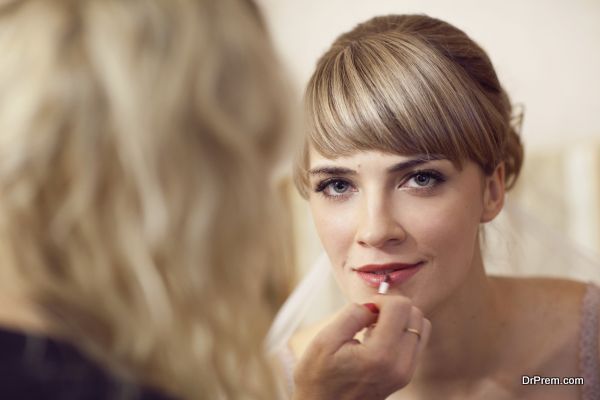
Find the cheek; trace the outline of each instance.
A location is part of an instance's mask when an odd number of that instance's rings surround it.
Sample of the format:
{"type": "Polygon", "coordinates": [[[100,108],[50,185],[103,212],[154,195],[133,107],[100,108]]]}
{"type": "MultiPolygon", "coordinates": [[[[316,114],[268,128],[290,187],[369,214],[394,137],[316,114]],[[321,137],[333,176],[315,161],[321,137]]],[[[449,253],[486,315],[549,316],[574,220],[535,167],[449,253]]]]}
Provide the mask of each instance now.
{"type": "Polygon", "coordinates": [[[352,244],[354,236],[353,223],[353,219],[356,213],[350,204],[327,204],[321,200],[315,199],[310,202],[311,211],[316,229],[321,242],[330,259],[334,265],[339,265],[344,262],[344,258],[352,244]]]}
{"type": "Polygon", "coordinates": [[[463,265],[471,259],[476,242],[481,212],[481,208],[476,201],[472,201],[472,193],[461,193],[463,194],[448,197],[431,202],[426,206],[420,205],[419,214],[415,213],[407,225],[413,227],[410,232],[417,242],[420,249],[437,258],[438,262],[463,265]]]}
{"type": "Polygon", "coordinates": [[[352,250],[355,241],[356,229],[356,218],[359,212],[350,201],[342,203],[327,203],[319,199],[310,204],[315,226],[322,245],[332,265],[333,276],[346,299],[356,302],[366,302],[373,292],[365,288],[363,284],[355,280],[345,267],[352,250]]]}

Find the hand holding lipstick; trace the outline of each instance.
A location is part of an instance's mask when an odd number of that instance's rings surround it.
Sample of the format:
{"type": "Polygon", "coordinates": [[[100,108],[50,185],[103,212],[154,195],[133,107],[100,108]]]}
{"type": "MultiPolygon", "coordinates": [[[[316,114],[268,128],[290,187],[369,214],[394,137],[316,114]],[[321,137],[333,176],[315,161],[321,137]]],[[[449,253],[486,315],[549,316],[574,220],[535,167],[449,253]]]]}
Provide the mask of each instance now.
{"type": "Polygon", "coordinates": [[[380,296],[374,296],[374,302],[379,310],[378,314],[373,312],[373,306],[366,307],[356,304],[347,305],[331,323],[327,326],[315,337],[298,363],[294,376],[296,385],[293,400],[328,400],[332,399],[355,400],[382,400],[409,383],[415,370],[418,357],[426,345],[431,328],[430,322],[424,318],[422,312],[412,304],[409,299],[399,296],[380,296]],[[376,323],[371,330],[368,338],[362,342],[355,339],[356,333],[376,323]]]}

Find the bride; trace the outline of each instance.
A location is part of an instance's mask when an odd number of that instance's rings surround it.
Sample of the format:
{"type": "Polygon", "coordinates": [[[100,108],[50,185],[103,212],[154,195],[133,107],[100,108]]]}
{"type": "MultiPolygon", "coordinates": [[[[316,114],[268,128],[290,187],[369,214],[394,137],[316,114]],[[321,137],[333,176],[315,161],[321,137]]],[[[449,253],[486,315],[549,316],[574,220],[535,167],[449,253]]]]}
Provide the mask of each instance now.
{"type": "MultiPolygon", "coordinates": [[[[511,120],[511,104],[486,53],[460,30],[443,21],[420,15],[392,15],[371,19],[339,37],[319,61],[306,91],[307,133],[304,148],[295,165],[295,182],[301,194],[307,199],[333,275],[345,298],[354,303],[368,303],[373,311],[393,298],[405,302],[401,328],[391,332],[398,342],[407,342],[404,351],[377,351],[376,356],[403,359],[401,370],[406,379],[392,395],[375,393],[371,398],[408,399],[596,399],[600,397],[599,337],[600,289],[593,284],[554,278],[501,277],[486,273],[482,227],[496,218],[505,205],[505,192],[515,185],[523,160],[523,147],[511,120]],[[390,282],[387,295],[376,294],[382,280],[390,282]]],[[[327,386],[335,386],[336,373],[313,375],[315,356],[326,351],[323,338],[335,336],[335,317],[293,333],[277,350],[302,387],[313,386],[312,398],[326,398],[327,386]]],[[[349,342],[357,350],[386,327],[357,323],[355,339],[349,342]]],[[[373,377],[365,375],[366,393],[373,377]]],[[[275,347],[277,332],[271,332],[271,344],[275,347]]],[[[328,272],[316,271],[317,280],[328,272]]],[[[288,307],[281,314],[295,312],[288,307]]],[[[307,394],[295,392],[299,399],[307,394]]]]}

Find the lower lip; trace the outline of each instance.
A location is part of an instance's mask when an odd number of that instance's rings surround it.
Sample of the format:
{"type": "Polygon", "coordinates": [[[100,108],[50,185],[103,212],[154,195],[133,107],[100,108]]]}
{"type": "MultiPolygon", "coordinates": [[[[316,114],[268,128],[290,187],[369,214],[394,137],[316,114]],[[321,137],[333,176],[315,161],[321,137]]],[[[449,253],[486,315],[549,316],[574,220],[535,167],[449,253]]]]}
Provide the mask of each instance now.
{"type": "MultiPolygon", "coordinates": [[[[414,266],[398,270],[388,273],[390,286],[399,285],[405,282],[418,272],[423,263],[419,263],[414,266]]],[[[361,279],[369,286],[376,288],[385,280],[386,274],[378,274],[367,272],[356,271],[361,279]]]]}

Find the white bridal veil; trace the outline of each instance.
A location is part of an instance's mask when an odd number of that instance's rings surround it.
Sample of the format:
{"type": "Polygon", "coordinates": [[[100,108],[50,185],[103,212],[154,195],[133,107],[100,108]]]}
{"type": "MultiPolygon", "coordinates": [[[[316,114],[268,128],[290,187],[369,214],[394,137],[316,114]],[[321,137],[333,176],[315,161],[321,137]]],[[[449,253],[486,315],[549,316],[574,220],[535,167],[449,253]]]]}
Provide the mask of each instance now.
{"type": "MultiPolygon", "coordinates": [[[[485,225],[482,237],[484,257],[487,273],[495,275],[531,276],[547,276],[568,278],[586,282],[590,281],[600,284],[600,263],[593,254],[578,247],[568,239],[564,233],[547,225],[508,199],[503,210],[493,222],[485,225]]],[[[280,310],[271,327],[265,343],[268,353],[277,352],[286,346],[291,336],[299,329],[317,321],[336,311],[345,301],[333,277],[327,256],[323,253],[313,265],[280,310]]]]}

